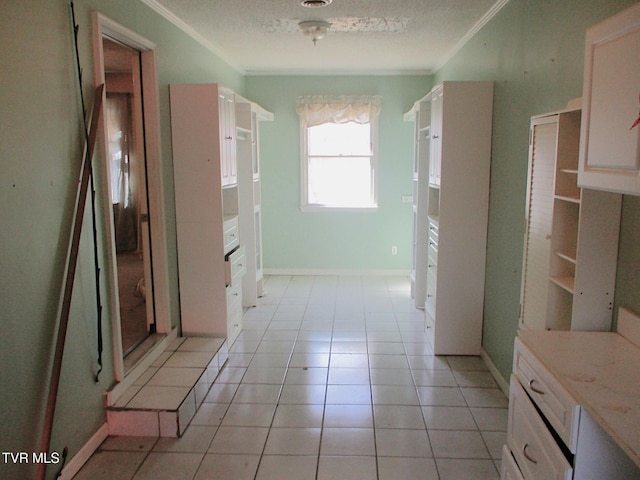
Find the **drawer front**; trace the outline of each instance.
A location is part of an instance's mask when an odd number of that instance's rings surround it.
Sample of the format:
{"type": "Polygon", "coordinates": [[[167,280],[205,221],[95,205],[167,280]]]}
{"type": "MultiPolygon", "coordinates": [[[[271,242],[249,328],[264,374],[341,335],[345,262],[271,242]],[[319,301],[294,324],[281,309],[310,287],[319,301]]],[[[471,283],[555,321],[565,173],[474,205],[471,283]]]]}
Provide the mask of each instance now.
{"type": "Polygon", "coordinates": [[[244,246],[240,246],[225,257],[225,267],[226,285],[233,285],[240,281],[246,270],[246,250],[244,246]]]}
{"type": "Polygon", "coordinates": [[[501,476],[501,480],[525,480],[510,450],[507,445],[504,445],[502,455],[501,476]]]}
{"type": "Polygon", "coordinates": [[[435,272],[428,271],[427,280],[426,297],[425,308],[427,312],[435,319],[436,298],[437,288],[437,278],[435,272]]]}
{"type": "Polygon", "coordinates": [[[238,305],[242,306],[242,287],[241,283],[237,282],[236,284],[231,286],[227,287],[227,306],[228,318],[230,310],[238,305]]]}
{"type": "Polygon", "coordinates": [[[438,253],[438,243],[429,238],[428,243],[428,258],[435,263],[437,263],[438,253]]]}
{"type": "Polygon", "coordinates": [[[224,232],[224,253],[227,254],[232,250],[239,245],[239,232],[238,221],[237,216],[224,222],[223,228],[224,232]]]}
{"type": "Polygon", "coordinates": [[[227,331],[228,329],[228,343],[231,344],[234,342],[241,330],[242,326],[242,306],[240,305],[229,311],[228,324],[227,331]]]}
{"type": "Polygon", "coordinates": [[[432,222],[429,222],[429,226],[428,235],[429,238],[434,240],[437,244],[438,241],[439,231],[439,226],[432,222]]]}
{"type": "Polygon", "coordinates": [[[576,453],[580,407],[571,396],[536,359],[534,355],[516,338],[514,356],[514,372],[522,385],[560,437],[572,453],[576,453]]]}
{"type": "Polygon", "coordinates": [[[509,447],[524,478],[532,480],[572,480],[573,470],[556,442],[520,384],[516,376],[512,374],[510,388],[509,423],[507,438],[509,447]]]}

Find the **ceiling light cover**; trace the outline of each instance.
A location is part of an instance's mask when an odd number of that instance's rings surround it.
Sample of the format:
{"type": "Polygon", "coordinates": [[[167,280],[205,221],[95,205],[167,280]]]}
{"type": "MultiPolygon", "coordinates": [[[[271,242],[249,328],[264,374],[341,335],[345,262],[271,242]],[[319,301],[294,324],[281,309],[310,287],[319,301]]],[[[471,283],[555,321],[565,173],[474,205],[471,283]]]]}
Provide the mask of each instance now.
{"type": "Polygon", "coordinates": [[[332,3],[332,0],[302,0],[301,5],[305,7],[315,8],[327,6],[332,3]]]}
{"type": "Polygon", "coordinates": [[[314,20],[310,21],[304,21],[299,23],[299,27],[305,35],[311,37],[315,47],[318,40],[322,39],[326,35],[327,31],[331,25],[329,22],[323,21],[317,21],[314,20]]]}

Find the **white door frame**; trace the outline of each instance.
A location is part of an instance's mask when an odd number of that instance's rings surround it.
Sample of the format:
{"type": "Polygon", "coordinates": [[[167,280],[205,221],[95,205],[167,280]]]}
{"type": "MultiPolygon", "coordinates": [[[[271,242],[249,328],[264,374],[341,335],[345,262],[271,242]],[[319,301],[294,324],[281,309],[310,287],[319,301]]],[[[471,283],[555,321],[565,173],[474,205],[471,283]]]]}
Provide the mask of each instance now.
{"type": "MultiPolygon", "coordinates": [[[[98,12],[92,12],[94,68],[96,85],[104,84],[105,78],[102,37],[107,36],[141,52],[142,86],[144,97],[143,113],[145,126],[144,131],[146,153],[151,245],[153,250],[152,258],[154,298],[156,329],[158,333],[171,334],[168,263],[161,161],[159,103],[155,56],[155,44],[98,12]]],[[[108,298],[111,315],[112,335],[115,381],[122,382],[125,377],[122,347],[119,306],[115,288],[109,288],[108,298]]],[[[113,213],[111,208],[105,208],[105,226],[110,245],[106,248],[107,260],[106,274],[114,286],[117,281],[117,268],[115,250],[115,238],[113,224],[113,213]]],[[[103,180],[101,185],[103,201],[109,206],[108,188],[109,173],[106,161],[102,161],[101,175],[103,180]]],[[[103,108],[103,120],[100,135],[103,159],[108,158],[107,154],[105,110],[103,108]]]]}

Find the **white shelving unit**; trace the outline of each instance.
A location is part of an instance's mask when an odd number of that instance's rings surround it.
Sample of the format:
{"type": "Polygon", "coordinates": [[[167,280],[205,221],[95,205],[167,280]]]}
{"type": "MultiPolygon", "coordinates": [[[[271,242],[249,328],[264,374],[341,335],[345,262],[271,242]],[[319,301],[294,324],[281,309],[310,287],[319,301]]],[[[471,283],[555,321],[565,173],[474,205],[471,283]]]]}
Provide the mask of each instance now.
{"type": "Polygon", "coordinates": [[[259,124],[263,121],[272,121],[274,117],[272,113],[265,110],[255,103],[236,95],[235,106],[235,112],[237,135],[237,155],[240,197],[239,205],[240,229],[240,235],[248,249],[246,257],[246,274],[243,279],[242,294],[244,307],[257,306],[257,299],[263,295],[263,263],[262,240],[261,199],[261,186],[259,148],[259,124]]]}
{"type": "Polygon", "coordinates": [[[481,348],[489,189],[493,97],[493,82],[445,82],[437,86],[414,106],[418,119],[416,130],[417,143],[416,147],[417,179],[414,171],[415,221],[415,268],[414,296],[416,303],[424,298],[425,311],[435,353],[446,355],[479,355],[481,348]],[[420,120],[420,112],[424,112],[425,118],[420,120]]]}
{"type": "Polygon", "coordinates": [[[231,344],[240,330],[242,317],[241,278],[244,273],[244,249],[240,244],[239,216],[240,212],[240,196],[237,171],[235,110],[234,92],[217,84],[187,84],[183,85],[170,85],[170,97],[178,256],[178,265],[182,335],[225,337],[231,344]]]}
{"type": "Polygon", "coordinates": [[[426,301],[427,265],[427,252],[426,243],[428,223],[425,213],[427,209],[429,171],[431,106],[431,95],[429,94],[417,101],[416,101],[411,110],[404,115],[404,121],[414,122],[414,139],[413,186],[412,192],[413,204],[413,241],[411,283],[411,294],[416,308],[423,309],[426,301]]]}
{"type": "Polygon", "coordinates": [[[578,188],[577,182],[581,117],[581,110],[574,108],[533,117],[531,121],[525,238],[520,327],[528,329],[571,330],[609,330],[611,325],[621,203],[619,194],[578,188]]]}

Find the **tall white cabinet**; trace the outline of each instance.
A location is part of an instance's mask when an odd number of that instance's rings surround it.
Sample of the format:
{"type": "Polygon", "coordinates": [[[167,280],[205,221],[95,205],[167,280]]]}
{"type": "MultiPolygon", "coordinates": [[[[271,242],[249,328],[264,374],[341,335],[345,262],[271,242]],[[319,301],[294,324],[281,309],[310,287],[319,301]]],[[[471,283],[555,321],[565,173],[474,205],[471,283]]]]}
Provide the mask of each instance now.
{"type": "Polygon", "coordinates": [[[621,196],[615,193],[579,188],[577,183],[581,118],[581,110],[575,108],[532,117],[530,131],[529,162],[520,323],[521,328],[557,330],[610,330],[612,317],[621,205],[621,196]]]}
{"type": "Polygon", "coordinates": [[[242,311],[242,277],[246,271],[245,248],[241,245],[239,224],[240,200],[236,147],[235,94],[230,90],[215,84],[170,85],[171,119],[176,215],[181,323],[183,335],[226,337],[231,344],[241,329],[242,311]]]}
{"type": "Polygon", "coordinates": [[[246,264],[246,274],[243,278],[242,292],[243,306],[252,307],[257,305],[257,299],[263,295],[262,213],[261,206],[261,184],[259,150],[259,126],[262,121],[272,121],[274,117],[272,113],[265,110],[255,103],[236,95],[235,106],[237,149],[238,177],[240,192],[239,210],[240,228],[240,235],[247,247],[246,264]]]}
{"type": "Polygon", "coordinates": [[[427,252],[425,239],[427,238],[428,220],[426,215],[429,179],[429,161],[431,136],[430,132],[431,116],[431,93],[415,102],[411,110],[404,115],[405,121],[414,123],[414,150],[413,173],[413,232],[411,282],[411,296],[416,308],[423,309],[426,301],[427,265],[427,252]]]}
{"type": "Polygon", "coordinates": [[[424,294],[424,306],[435,353],[445,355],[479,355],[481,347],[489,192],[493,98],[493,82],[445,82],[436,86],[422,101],[427,103],[420,108],[429,113],[429,125],[416,128],[416,133],[425,136],[417,139],[417,165],[418,180],[413,194],[418,196],[416,204],[415,257],[415,299],[424,294]],[[425,278],[424,286],[416,279],[425,278]],[[428,147],[428,153],[419,147],[428,147]]]}

